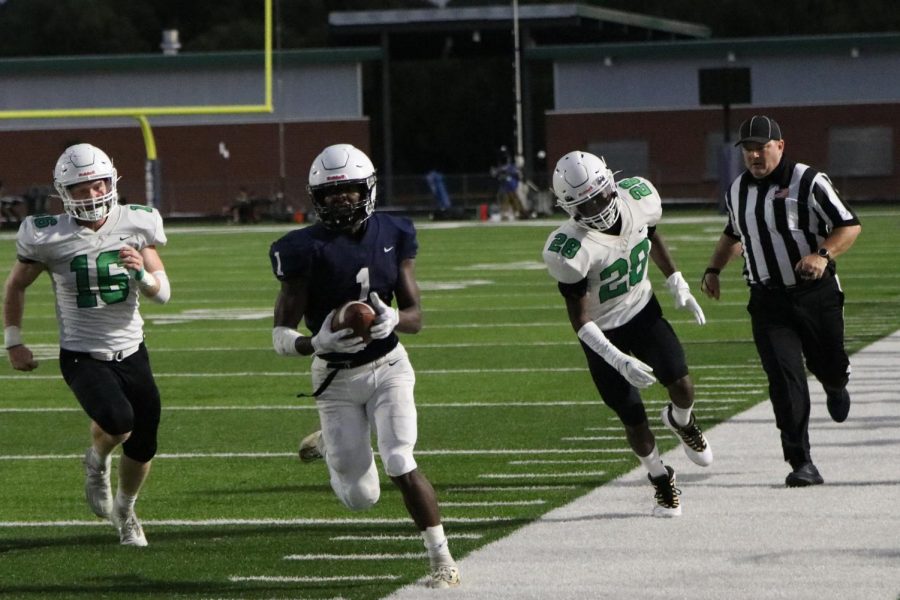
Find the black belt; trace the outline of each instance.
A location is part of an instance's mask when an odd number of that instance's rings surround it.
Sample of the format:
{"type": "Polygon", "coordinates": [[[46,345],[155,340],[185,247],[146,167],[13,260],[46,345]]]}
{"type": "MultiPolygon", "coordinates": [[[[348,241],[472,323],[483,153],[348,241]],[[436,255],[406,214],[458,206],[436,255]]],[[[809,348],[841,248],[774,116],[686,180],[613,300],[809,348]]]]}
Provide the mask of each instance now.
{"type": "Polygon", "coordinates": [[[801,281],[797,284],[793,285],[787,285],[776,283],[771,280],[750,283],[750,287],[754,289],[777,292],[782,292],[787,294],[803,292],[811,289],[823,283],[832,278],[834,272],[830,269],[826,269],[821,277],[815,280],[801,281]]]}
{"type": "Polygon", "coordinates": [[[375,361],[381,358],[381,356],[373,358],[368,358],[363,360],[331,362],[326,363],[327,368],[336,370],[357,368],[375,361]]]}
{"type": "Polygon", "coordinates": [[[323,393],[332,382],[340,370],[356,368],[362,366],[372,363],[386,356],[386,354],[372,358],[326,363],[327,368],[331,369],[324,380],[312,394],[300,392],[296,397],[317,397],[323,393]]]}

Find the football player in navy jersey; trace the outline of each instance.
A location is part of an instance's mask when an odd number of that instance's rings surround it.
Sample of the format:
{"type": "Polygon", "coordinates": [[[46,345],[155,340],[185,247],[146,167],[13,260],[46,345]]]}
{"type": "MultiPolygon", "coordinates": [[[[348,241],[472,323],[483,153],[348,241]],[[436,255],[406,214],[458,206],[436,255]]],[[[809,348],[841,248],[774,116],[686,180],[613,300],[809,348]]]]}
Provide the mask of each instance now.
{"type": "Polygon", "coordinates": [[[160,303],[167,303],[172,291],[156,246],[167,243],[161,216],[154,208],[138,205],[118,205],[117,172],[107,154],[91,144],[76,144],[63,151],[54,168],[54,184],[63,204],[65,214],[28,216],[17,233],[17,259],[6,281],[4,303],[5,345],[11,365],[17,370],[30,371],[39,366],[21,335],[26,289],[46,270],[53,280],[59,329],[59,365],[64,379],[91,420],[92,443],[84,455],[86,501],[95,515],[109,519],[118,529],[122,545],[147,546],[147,540],[134,511],[135,500],[147,476],[156,449],[161,407],[144,340],[138,296],[160,303]],[[120,444],[123,452],[118,464],[118,491],[113,498],[110,481],[111,452],[120,444]]]}
{"type": "Polygon", "coordinates": [[[279,355],[312,355],[312,381],[322,428],[302,440],[300,454],[304,461],[324,458],[330,473],[331,485],[339,500],[351,510],[366,510],[377,502],[381,491],[369,433],[374,428],[383,469],[401,491],[407,510],[422,534],[432,568],[427,585],[441,589],[459,585],[459,573],[448,547],[433,486],[419,471],[412,452],[417,438],[417,418],[414,395],[415,373],[396,332],[417,333],[422,326],[419,290],[414,271],[418,243],[414,226],[409,220],[374,212],[376,193],[375,167],[365,153],[347,143],[326,147],[311,165],[308,189],[319,223],[290,232],[271,245],[270,255],[273,271],[281,285],[274,312],[273,346],[279,355]],[[336,309],[352,299],[371,303],[376,315],[368,345],[350,329],[332,331],[332,320],[336,309]],[[312,335],[303,335],[296,330],[302,318],[312,335]]]}

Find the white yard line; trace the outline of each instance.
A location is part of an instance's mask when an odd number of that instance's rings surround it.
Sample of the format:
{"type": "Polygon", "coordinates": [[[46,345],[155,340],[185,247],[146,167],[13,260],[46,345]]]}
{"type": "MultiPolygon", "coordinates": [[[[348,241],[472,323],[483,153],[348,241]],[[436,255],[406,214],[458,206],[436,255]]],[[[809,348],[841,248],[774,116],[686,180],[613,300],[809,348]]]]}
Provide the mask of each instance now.
{"type": "MultiPolygon", "coordinates": [[[[407,516],[400,518],[339,518],[321,519],[307,518],[285,519],[281,518],[229,519],[142,519],[141,523],[145,526],[168,527],[230,527],[253,526],[305,526],[356,525],[379,525],[402,524],[407,525],[411,522],[407,516]]],[[[109,522],[96,519],[86,520],[24,521],[0,521],[0,528],[103,527],[111,527],[109,522]]],[[[513,517],[490,517],[478,518],[445,516],[441,520],[446,523],[492,523],[514,521],[513,517]]]]}

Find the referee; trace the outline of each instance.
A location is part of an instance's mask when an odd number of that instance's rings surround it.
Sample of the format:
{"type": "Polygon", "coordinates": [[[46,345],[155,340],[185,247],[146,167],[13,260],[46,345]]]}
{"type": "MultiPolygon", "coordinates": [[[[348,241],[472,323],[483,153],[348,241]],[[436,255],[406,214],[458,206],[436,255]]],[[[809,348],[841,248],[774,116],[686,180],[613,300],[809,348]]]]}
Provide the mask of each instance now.
{"type": "Polygon", "coordinates": [[[749,311],[755,344],[769,383],[770,396],[781,437],[784,458],[792,466],[785,483],[789,488],[821,484],[825,482],[812,462],[808,432],[810,400],[804,363],[825,388],[828,411],[834,421],[843,423],[850,409],[850,397],[846,388],[850,371],[849,359],[844,347],[843,294],[836,272],[835,258],[849,250],[862,229],[856,216],[838,194],[827,175],[807,165],[789,161],[784,155],[785,144],[778,123],[768,116],[754,116],[741,124],[739,141],[746,170],[731,185],[725,196],[729,219],[704,272],[701,288],[708,297],[720,299],[720,272],[738,253],[744,256],[744,276],[750,288],[749,311]]]}

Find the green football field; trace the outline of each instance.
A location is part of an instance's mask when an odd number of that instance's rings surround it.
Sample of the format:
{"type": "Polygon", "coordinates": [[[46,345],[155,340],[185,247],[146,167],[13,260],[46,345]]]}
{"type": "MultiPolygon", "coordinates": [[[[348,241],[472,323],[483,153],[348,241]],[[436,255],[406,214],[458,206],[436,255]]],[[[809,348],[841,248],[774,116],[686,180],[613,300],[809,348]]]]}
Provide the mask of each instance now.
{"type": "MultiPolygon", "coordinates": [[[[287,227],[166,227],[170,243],[161,250],[174,291],[169,305],[143,304],[146,338],[163,401],[158,457],[137,506],[150,546],[144,549],[120,547],[114,527],[92,516],[84,501],[81,456],[88,443],[88,420],[61,379],[56,358],[57,331],[49,278],[43,277],[29,289],[23,335],[42,363],[38,370],[26,374],[13,371],[3,360],[0,374],[0,598],[216,598],[375,599],[426,575],[428,563],[419,537],[390,481],[382,474],[382,499],[370,512],[350,513],[332,495],[324,463],[301,464],[295,455],[300,438],[318,427],[314,403],[296,394],[310,391],[309,358],[278,357],[271,348],[272,309],[278,286],[268,265],[268,247],[287,227]]],[[[615,416],[599,401],[555,286],[542,265],[540,251],[554,223],[442,224],[419,222],[418,276],[426,322],[421,334],[402,337],[416,369],[419,431],[416,459],[437,490],[453,554],[459,558],[637,466],[615,416]]],[[[736,261],[723,274],[723,299],[716,303],[701,296],[697,283],[724,222],[713,212],[669,210],[659,228],[707,315],[708,325],[696,326],[688,312],[675,312],[657,268],[649,273],[667,316],[683,342],[696,386],[698,420],[705,429],[768,397],[751,337],[746,309],[747,292],[736,261]]],[[[900,328],[900,278],[894,241],[900,229],[900,210],[874,206],[859,211],[864,231],[849,254],[839,259],[839,274],[846,293],[847,344],[852,352],[900,328]]],[[[643,393],[661,451],[674,447],[677,441],[658,423],[666,395],[657,384],[643,393]]],[[[12,233],[0,235],[0,274],[4,279],[16,255],[12,233]]],[[[649,512],[653,490],[648,484],[645,496],[635,493],[635,512],[649,512]]]]}

